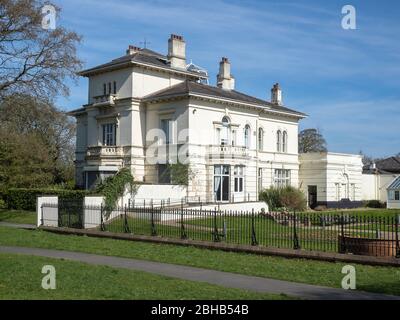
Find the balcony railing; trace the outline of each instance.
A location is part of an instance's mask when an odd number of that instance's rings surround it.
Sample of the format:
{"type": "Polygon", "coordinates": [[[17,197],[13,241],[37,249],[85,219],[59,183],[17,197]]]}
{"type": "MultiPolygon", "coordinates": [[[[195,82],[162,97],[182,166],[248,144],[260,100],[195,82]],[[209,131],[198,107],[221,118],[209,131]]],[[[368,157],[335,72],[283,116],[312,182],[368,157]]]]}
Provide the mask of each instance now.
{"type": "Polygon", "coordinates": [[[248,155],[248,150],[246,147],[242,146],[220,145],[213,145],[208,148],[209,159],[210,158],[236,158],[247,157],[248,155]]]}
{"type": "Polygon", "coordinates": [[[109,95],[102,95],[93,97],[93,105],[96,106],[103,106],[114,105],[115,103],[116,95],[112,94],[107,94],[109,95]]]}
{"type": "Polygon", "coordinates": [[[86,157],[118,157],[123,156],[123,151],[122,147],[116,146],[96,146],[92,147],[88,147],[86,155],[88,156],[86,157]]]}

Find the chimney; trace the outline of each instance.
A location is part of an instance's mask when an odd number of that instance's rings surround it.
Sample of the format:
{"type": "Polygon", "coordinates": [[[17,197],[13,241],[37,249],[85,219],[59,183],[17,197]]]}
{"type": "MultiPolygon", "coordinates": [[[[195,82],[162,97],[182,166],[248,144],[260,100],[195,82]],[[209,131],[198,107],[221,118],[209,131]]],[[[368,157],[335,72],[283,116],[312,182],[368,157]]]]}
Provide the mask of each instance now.
{"type": "Polygon", "coordinates": [[[168,59],[170,62],[171,67],[176,68],[182,69],[186,69],[186,44],[182,36],[171,34],[171,35],[168,41],[168,59]]]}
{"type": "Polygon", "coordinates": [[[234,90],[235,83],[235,79],[234,78],[231,74],[231,66],[229,61],[227,57],[223,57],[220,63],[219,72],[217,76],[217,86],[224,89],[230,90],[234,90]]]}
{"type": "Polygon", "coordinates": [[[126,49],[126,54],[129,55],[131,55],[141,50],[142,49],[138,47],[133,45],[129,45],[127,51],[126,49]]]}
{"type": "Polygon", "coordinates": [[[275,83],[277,84],[274,84],[272,89],[271,90],[271,103],[281,106],[282,106],[282,91],[280,87],[279,83],[275,83]]]}

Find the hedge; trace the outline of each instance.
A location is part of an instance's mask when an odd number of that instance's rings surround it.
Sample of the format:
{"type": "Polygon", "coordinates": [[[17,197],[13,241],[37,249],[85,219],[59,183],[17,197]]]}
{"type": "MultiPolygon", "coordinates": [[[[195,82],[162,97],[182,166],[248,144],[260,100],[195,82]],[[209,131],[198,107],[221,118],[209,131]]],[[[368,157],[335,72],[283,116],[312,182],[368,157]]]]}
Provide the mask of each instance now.
{"type": "Polygon", "coordinates": [[[73,200],[76,199],[84,199],[82,198],[90,193],[84,190],[74,190],[52,189],[41,189],[11,188],[1,194],[0,198],[3,198],[6,203],[8,209],[10,209],[36,211],[36,202],[38,196],[46,195],[57,196],[60,198],[73,200]]]}

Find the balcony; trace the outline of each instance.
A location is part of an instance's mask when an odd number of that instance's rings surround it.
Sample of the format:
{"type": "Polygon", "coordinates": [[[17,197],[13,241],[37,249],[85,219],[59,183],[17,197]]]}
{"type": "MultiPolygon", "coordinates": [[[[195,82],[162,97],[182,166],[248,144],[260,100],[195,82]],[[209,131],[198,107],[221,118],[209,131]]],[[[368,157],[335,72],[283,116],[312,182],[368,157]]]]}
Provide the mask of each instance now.
{"type": "Polygon", "coordinates": [[[215,146],[210,146],[208,149],[208,155],[210,159],[215,158],[215,159],[222,158],[244,158],[249,156],[249,153],[247,148],[243,146],[217,145],[218,146],[214,145],[215,146]]]}
{"type": "Polygon", "coordinates": [[[123,156],[123,148],[118,146],[96,146],[92,147],[88,147],[86,154],[86,158],[89,159],[113,158],[119,158],[123,156]]]}
{"type": "Polygon", "coordinates": [[[116,95],[112,94],[107,94],[109,95],[102,95],[93,97],[93,106],[99,107],[106,106],[113,106],[115,105],[116,95]]]}

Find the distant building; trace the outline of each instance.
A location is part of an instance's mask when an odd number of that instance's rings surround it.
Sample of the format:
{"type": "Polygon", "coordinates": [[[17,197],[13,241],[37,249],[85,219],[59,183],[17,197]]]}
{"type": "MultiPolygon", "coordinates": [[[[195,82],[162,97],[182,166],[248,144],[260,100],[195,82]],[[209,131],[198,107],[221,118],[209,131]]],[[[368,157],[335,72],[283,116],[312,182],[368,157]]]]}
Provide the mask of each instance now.
{"type": "Polygon", "coordinates": [[[384,202],[388,202],[388,195],[387,188],[391,185],[393,181],[396,177],[400,176],[400,157],[388,157],[390,158],[383,159],[369,165],[364,166],[363,169],[362,181],[363,183],[363,200],[378,200],[384,202]]]}
{"type": "Polygon", "coordinates": [[[298,155],[300,164],[299,171],[299,183],[300,189],[304,192],[307,197],[309,207],[313,209],[318,206],[324,206],[328,208],[353,208],[362,206],[362,160],[361,156],[352,154],[345,154],[326,152],[319,153],[307,153],[298,155]]]}
{"type": "Polygon", "coordinates": [[[400,176],[399,176],[391,183],[387,189],[388,196],[387,207],[387,208],[392,209],[400,209],[400,176]]]}

